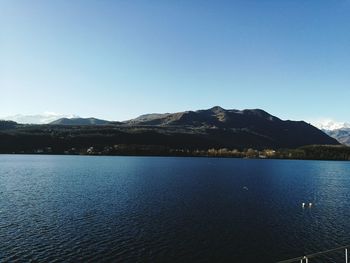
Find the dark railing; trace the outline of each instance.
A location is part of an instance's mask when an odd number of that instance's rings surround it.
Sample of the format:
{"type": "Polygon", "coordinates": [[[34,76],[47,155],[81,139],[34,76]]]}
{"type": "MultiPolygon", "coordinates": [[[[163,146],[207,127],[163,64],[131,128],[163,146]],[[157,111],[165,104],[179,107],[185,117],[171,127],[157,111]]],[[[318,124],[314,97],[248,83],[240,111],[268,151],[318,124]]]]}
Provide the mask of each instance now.
{"type": "Polygon", "coordinates": [[[349,263],[348,260],[348,249],[350,249],[350,245],[346,246],[339,247],[332,249],[323,251],[298,257],[281,261],[277,262],[278,263],[290,263],[297,262],[304,263],[308,263],[314,261],[311,259],[316,259],[326,255],[328,255],[335,252],[344,251],[343,259],[345,260],[341,262],[349,263]]]}

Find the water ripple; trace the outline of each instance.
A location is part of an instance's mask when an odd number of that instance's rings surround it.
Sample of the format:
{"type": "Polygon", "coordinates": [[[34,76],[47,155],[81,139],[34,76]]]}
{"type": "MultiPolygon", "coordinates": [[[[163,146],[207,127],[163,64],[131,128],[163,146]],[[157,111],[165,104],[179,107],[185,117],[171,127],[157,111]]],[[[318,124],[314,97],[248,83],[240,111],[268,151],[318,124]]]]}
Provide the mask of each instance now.
{"type": "Polygon", "coordinates": [[[271,262],[349,243],[350,190],[349,163],[341,162],[289,161],[217,159],[193,158],[95,157],[63,156],[13,156],[1,155],[0,160],[0,262],[186,262],[271,262]],[[314,202],[313,209],[301,209],[301,202],[314,202]]]}

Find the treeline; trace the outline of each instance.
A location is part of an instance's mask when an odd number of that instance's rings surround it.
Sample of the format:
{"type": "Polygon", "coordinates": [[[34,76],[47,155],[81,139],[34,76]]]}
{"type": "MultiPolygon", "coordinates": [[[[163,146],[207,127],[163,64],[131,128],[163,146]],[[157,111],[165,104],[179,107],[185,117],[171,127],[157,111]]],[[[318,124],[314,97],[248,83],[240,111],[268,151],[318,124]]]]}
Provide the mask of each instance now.
{"type": "Polygon", "coordinates": [[[312,146],[305,146],[300,148],[301,152],[302,150],[304,154],[302,159],[310,159],[331,160],[350,160],[350,147],[344,146],[331,146],[319,145],[316,145],[312,146]]]}
{"type": "Polygon", "coordinates": [[[157,127],[115,126],[111,125],[101,126],[69,126],[37,125],[21,125],[8,121],[0,121],[0,153],[5,154],[13,153],[24,154],[68,154],[91,155],[134,155],[157,156],[185,156],[216,157],[278,159],[304,159],[327,160],[350,160],[350,148],[340,145],[332,146],[318,145],[299,147],[294,147],[271,143],[264,139],[258,140],[247,131],[236,131],[204,129],[196,129],[189,127],[175,127],[171,128],[157,127]]]}
{"type": "Polygon", "coordinates": [[[344,146],[313,145],[301,147],[296,149],[277,149],[279,150],[268,149],[260,150],[249,148],[241,150],[236,149],[218,148],[220,149],[211,148],[206,150],[200,149],[175,149],[153,145],[117,145],[113,147],[105,147],[101,152],[97,149],[90,149],[87,154],[118,155],[146,155],[181,156],[215,157],[245,158],[264,159],[289,159],[312,160],[350,160],[350,147],[344,146]]]}
{"type": "Polygon", "coordinates": [[[16,122],[12,121],[4,121],[0,120],[0,130],[13,129],[14,129],[18,126],[19,126],[16,122]]]}
{"type": "Polygon", "coordinates": [[[59,154],[82,155],[94,155],[117,156],[177,156],[208,157],[244,158],[257,159],[289,159],[312,160],[350,160],[350,147],[342,146],[332,146],[318,145],[306,146],[295,149],[280,149],[276,150],[270,149],[259,150],[250,148],[239,150],[239,149],[217,148],[203,149],[173,148],[157,145],[153,145],[117,144],[119,145],[103,146],[95,146],[78,148],[74,147],[66,149],[59,149],[50,147],[46,147],[8,152],[1,152],[4,153],[31,154],[59,154]]]}

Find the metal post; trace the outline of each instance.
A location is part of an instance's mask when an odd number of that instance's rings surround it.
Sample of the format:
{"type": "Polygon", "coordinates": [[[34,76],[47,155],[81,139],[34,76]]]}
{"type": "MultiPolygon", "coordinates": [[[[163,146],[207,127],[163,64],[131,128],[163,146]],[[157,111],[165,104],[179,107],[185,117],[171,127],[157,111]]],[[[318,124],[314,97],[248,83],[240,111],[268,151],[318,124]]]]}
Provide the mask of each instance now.
{"type": "Polygon", "coordinates": [[[345,263],[348,263],[348,250],[349,249],[345,248],[345,263]]]}

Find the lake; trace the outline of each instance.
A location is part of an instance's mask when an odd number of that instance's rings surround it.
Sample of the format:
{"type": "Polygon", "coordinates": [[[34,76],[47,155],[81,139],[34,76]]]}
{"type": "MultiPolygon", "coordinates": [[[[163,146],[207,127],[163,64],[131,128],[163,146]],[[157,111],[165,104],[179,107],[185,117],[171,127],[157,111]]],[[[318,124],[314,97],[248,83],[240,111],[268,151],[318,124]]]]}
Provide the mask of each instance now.
{"type": "Polygon", "coordinates": [[[30,261],[49,262],[204,262],[273,262],[339,246],[350,244],[350,162],[228,159],[204,158],[55,156],[35,155],[0,155],[0,262],[26,262],[30,261]],[[313,203],[311,208],[301,208],[301,202],[313,203]]]}

